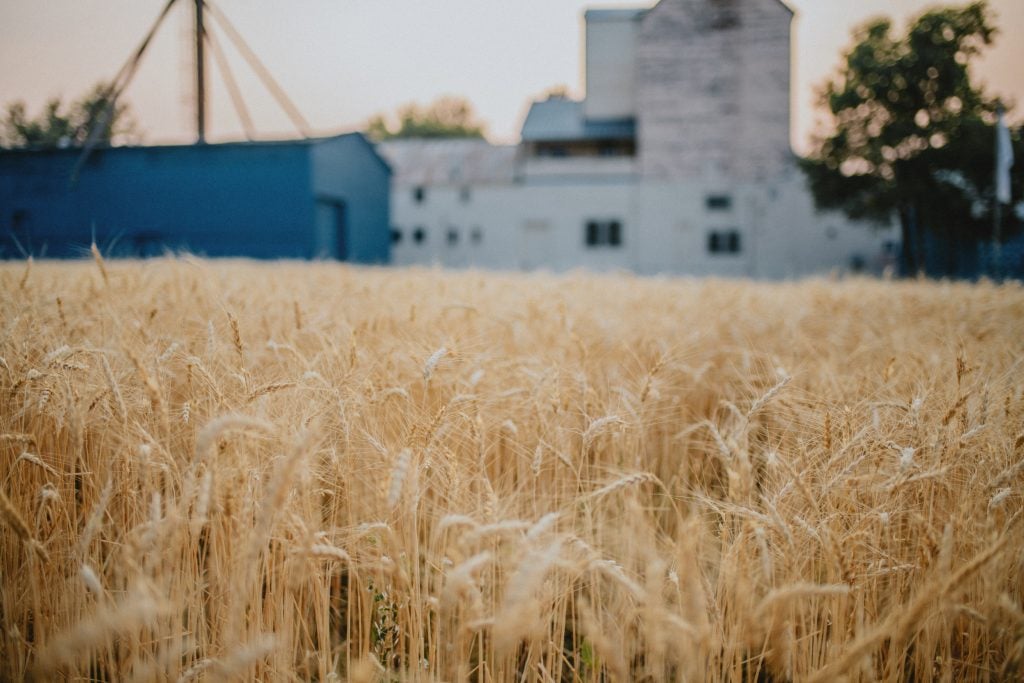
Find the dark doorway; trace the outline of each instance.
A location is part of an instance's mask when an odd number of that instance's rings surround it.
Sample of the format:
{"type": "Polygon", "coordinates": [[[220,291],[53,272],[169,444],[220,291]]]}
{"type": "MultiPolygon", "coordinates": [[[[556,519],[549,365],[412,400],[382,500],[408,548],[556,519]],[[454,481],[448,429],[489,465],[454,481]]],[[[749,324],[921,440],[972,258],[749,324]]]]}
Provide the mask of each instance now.
{"type": "Polygon", "coordinates": [[[316,222],[314,240],[314,257],[342,260],[346,260],[348,255],[346,227],[345,204],[342,200],[332,198],[318,197],[316,205],[316,222]]]}

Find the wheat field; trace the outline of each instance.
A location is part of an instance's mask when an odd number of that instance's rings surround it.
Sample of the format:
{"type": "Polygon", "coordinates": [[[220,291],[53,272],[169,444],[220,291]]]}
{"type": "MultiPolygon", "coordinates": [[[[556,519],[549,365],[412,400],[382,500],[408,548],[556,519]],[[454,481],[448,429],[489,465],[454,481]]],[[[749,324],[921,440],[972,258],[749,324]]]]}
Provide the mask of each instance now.
{"type": "Polygon", "coordinates": [[[106,263],[97,255],[91,262],[4,264],[0,302],[0,678],[10,680],[834,681],[1013,680],[1024,674],[1024,288],[1018,285],[823,280],[773,284],[588,275],[524,275],[355,268],[336,264],[209,262],[191,258],[106,263]]]}

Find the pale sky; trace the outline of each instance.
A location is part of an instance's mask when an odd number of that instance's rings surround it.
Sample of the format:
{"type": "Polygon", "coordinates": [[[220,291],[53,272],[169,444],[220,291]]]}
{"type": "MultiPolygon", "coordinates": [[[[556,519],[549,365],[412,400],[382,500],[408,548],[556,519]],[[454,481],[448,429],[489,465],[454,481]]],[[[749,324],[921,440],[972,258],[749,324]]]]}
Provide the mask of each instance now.
{"type": "MultiPolygon", "coordinates": [[[[553,86],[566,85],[573,96],[582,96],[583,9],[594,6],[642,6],[646,4],[560,0],[215,0],[284,88],[317,132],[325,133],[356,129],[375,112],[390,112],[408,101],[428,102],[445,93],[465,96],[474,104],[494,142],[515,142],[529,101],[553,86]]],[[[134,49],[166,0],[0,0],[0,105],[24,99],[33,113],[52,95],[78,96],[99,80],[112,77],[134,49]]],[[[868,18],[885,14],[901,20],[937,3],[931,0],[786,0],[797,13],[794,34],[793,144],[803,152],[816,121],[814,89],[837,67],[841,51],[850,44],[850,29],[868,18]]],[[[180,0],[152,45],[126,96],[149,143],[184,141],[192,139],[192,2],[180,0]]],[[[1021,105],[1011,118],[1024,119],[1024,0],[991,0],[1001,33],[976,73],[993,92],[1021,105]]],[[[262,138],[296,135],[289,122],[220,31],[221,39],[262,138]]],[[[212,140],[241,139],[241,129],[212,56],[208,66],[214,74],[208,137],[212,140]]]]}

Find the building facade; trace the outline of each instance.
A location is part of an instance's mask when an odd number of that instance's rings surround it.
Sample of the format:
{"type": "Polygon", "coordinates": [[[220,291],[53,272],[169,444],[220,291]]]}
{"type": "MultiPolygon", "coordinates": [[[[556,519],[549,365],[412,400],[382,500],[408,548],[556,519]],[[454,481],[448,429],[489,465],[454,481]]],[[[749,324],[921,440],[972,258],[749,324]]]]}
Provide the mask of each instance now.
{"type": "Polygon", "coordinates": [[[112,256],[149,256],[177,250],[213,257],[240,256],[258,258],[323,258],[384,264],[390,260],[389,196],[391,169],[360,133],[318,139],[197,145],[102,148],[91,153],[73,181],[81,150],[14,150],[0,152],[0,222],[0,258],[71,257],[86,254],[93,240],[112,256]]]}
{"type": "Polygon", "coordinates": [[[635,272],[780,278],[838,269],[879,271],[894,259],[896,231],[848,222],[840,213],[817,213],[790,146],[791,10],[779,0],[663,0],[648,8],[588,10],[585,14],[586,97],[580,102],[556,96],[531,104],[517,146],[495,146],[480,140],[396,140],[379,147],[395,170],[391,196],[393,261],[402,264],[437,264],[454,267],[627,269],[635,272]]]}

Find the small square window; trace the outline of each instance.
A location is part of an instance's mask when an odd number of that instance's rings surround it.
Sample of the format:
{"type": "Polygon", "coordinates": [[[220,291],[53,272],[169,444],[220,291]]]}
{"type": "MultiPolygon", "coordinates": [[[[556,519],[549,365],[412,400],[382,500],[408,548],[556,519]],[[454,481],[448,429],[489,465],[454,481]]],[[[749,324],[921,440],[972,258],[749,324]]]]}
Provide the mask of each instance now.
{"type": "Polygon", "coordinates": [[[706,208],[710,211],[727,211],[732,209],[732,197],[729,195],[710,195],[706,197],[706,208]]]}
{"type": "Polygon", "coordinates": [[[708,234],[708,251],[711,253],[719,253],[722,249],[720,242],[720,233],[713,232],[708,234]]]}
{"type": "Polygon", "coordinates": [[[391,244],[397,244],[401,242],[403,237],[401,230],[397,228],[393,228],[391,231],[391,244]]]}
{"type": "Polygon", "coordinates": [[[622,245],[622,225],[621,221],[615,220],[588,220],[585,224],[585,232],[584,236],[586,246],[591,247],[600,247],[604,246],[617,247],[622,245]]]}
{"type": "Polygon", "coordinates": [[[450,246],[456,246],[459,240],[459,234],[456,228],[450,228],[447,232],[447,241],[450,246]]]}
{"type": "Polygon", "coordinates": [[[738,232],[733,231],[727,234],[726,243],[726,251],[729,253],[740,253],[740,237],[738,232]]]}
{"type": "Polygon", "coordinates": [[[621,225],[619,221],[612,221],[608,223],[608,244],[612,246],[617,246],[621,245],[621,225]]]}
{"type": "Polygon", "coordinates": [[[416,244],[423,244],[426,240],[426,230],[422,227],[417,227],[413,232],[413,239],[416,244]]]}
{"type": "Polygon", "coordinates": [[[736,254],[740,253],[742,249],[740,232],[736,230],[709,231],[708,236],[707,248],[709,253],[718,255],[725,254],[736,254]]]}
{"type": "Polygon", "coordinates": [[[426,189],[422,186],[418,186],[413,189],[413,198],[416,203],[424,203],[426,196],[426,189]]]}

